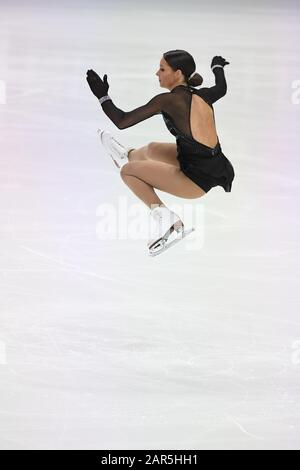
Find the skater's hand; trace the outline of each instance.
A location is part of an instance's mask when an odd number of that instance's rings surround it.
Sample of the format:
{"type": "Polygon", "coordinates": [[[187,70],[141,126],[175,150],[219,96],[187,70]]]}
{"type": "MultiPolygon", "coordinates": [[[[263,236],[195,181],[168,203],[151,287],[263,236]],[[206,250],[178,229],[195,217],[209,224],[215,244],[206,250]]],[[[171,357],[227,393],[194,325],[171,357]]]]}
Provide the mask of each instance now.
{"type": "MultiPolygon", "coordinates": [[[[214,56],[211,63],[211,67],[213,67],[215,65],[221,65],[223,67],[228,64],[230,64],[221,56],[214,56]]],[[[217,67],[212,71],[214,71],[219,68],[217,67]]]]}
{"type": "Polygon", "coordinates": [[[108,94],[109,85],[107,82],[107,75],[105,74],[103,78],[103,82],[102,80],[98,74],[92,70],[88,70],[87,73],[86,79],[89,85],[91,90],[95,96],[99,99],[104,96],[108,94]]]}

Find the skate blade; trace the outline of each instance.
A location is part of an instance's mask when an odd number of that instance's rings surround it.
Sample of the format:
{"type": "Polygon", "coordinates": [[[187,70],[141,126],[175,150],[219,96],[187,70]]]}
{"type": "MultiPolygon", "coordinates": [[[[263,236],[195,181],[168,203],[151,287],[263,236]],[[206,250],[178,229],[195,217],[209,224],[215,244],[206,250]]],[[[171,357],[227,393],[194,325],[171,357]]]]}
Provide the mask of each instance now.
{"type": "Polygon", "coordinates": [[[173,246],[195,230],[195,229],[193,226],[192,228],[186,229],[177,233],[177,237],[175,239],[168,243],[164,241],[164,242],[158,250],[154,251],[149,250],[149,256],[153,257],[158,255],[164,252],[168,249],[173,246]]]}

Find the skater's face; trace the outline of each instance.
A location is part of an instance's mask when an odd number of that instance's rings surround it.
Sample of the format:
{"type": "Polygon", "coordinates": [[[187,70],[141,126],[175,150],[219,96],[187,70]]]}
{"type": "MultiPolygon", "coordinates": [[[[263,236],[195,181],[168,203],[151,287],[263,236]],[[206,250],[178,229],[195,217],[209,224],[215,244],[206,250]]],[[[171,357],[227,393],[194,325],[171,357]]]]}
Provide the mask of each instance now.
{"type": "Polygon", "coordinates": [[[160,61],[160,63],[159,70],[155,73],[158,77],[160,85],[162,88],[166,88],[170,90],[172,90],[175,86],[183,84],[183,85],[187,85],[183,74],[181,70],[174,71],[166,61],[163,57],[160,61]]]}

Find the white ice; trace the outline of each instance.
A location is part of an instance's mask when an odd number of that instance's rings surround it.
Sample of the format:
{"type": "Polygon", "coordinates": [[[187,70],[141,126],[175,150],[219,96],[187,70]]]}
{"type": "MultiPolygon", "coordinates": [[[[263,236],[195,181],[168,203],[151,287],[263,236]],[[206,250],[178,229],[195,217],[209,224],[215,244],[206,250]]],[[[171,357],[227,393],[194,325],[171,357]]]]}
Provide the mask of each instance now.
{"type": "Polygon", "coordinates": [[[1,1],[0,10],[0,180],[1,280],[0,321],[0,448],[10,449],[297,449],[300,442],[299,195],[300,50],[299,35],[300,13],[296,1],[233,3],[211,1],[91,2],[31,2],[1,1]],[[161,90],[155,74],[164,51],[177,48],[191,52],[207,87],[214,85],[210,65],[213,55],[222,55],[231,63],[225,68],[229,92],[214,106],[219,137],[223,151],[235,167],[236,177],[230,194],[217,187],[199,200],[185,200],[157,191],[167,205],[175,204],[197,228],[194,241],[184,240],[160,256],[151,259],[146,253],[146,238],[101,236],[100,213],[105,204],[123,218],[122,227],[131,221],[130,208],[140,210],[139,218],[147,222],[148,209],[126,186],[98,140],[97,127],[108,129],[122,144],[138,148],[152,141],[176,142],[159,115],[121,131],[106,116],[87,86],[84,73],[90,68],[108,76],[109,92],[117,107],[127,111],[144,104],[161,90]]]}

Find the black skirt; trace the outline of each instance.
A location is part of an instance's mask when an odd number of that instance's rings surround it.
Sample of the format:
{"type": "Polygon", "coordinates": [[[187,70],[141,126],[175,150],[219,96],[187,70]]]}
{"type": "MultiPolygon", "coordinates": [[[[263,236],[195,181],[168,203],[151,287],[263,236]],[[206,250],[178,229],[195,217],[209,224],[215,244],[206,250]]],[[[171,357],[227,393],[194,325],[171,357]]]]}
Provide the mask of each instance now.
{"type": "Polygon", "coordinates": [[[182,135],[176,139],[178,153],[177,158],[180,164],[180,168],[182,172],[206,192],[208,192],[212,187],[221,186],[226,192],[230,192],[235,174],[232,164],[222,152],[221,146],[219,142],[217,144],[214,149],[182,135]]]}

